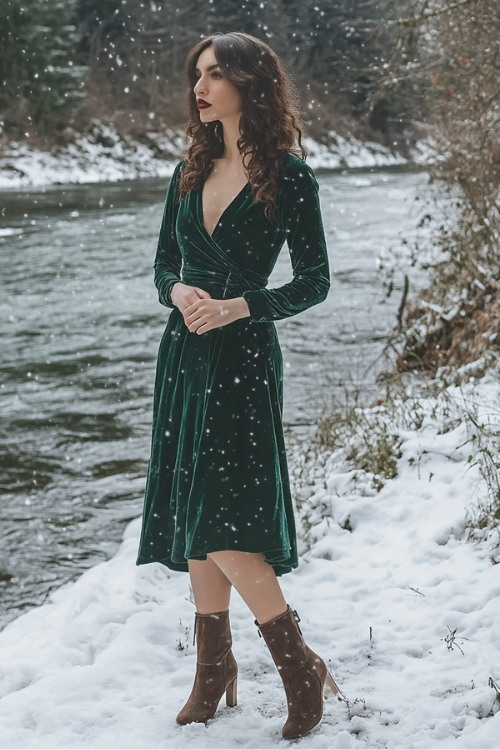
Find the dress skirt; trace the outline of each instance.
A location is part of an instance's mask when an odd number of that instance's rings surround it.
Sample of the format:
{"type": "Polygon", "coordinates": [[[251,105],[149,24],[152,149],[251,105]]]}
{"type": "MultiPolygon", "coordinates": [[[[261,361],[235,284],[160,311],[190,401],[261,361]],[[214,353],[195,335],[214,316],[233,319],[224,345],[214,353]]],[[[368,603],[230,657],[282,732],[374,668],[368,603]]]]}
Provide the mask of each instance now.
{"type": "Polygon", "coordinates": [[[296,537],[282,426],[282,359],[274,324],[254,326],[245,319],[202,335],[190,334],[179,311],[173,309],[160,345],[156,376],[151,457],[146,493],[148,501],[144,514],[139,563],[159,561],[176,570],[187,571],[187,559],[205,559],[207,553],[219,550],[239,550],[249,552],[263,552],[279,576],[297,566],[296,537]]]}

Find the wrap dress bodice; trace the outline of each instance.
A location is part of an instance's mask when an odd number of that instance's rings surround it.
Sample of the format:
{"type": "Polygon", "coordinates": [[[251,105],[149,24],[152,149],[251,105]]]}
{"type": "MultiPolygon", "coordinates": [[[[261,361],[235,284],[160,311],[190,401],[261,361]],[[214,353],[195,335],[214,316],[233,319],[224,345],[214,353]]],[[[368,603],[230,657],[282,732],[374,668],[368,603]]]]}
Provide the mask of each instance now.
{"type": "Polygon", "coordinates": [[[205,559],[208,553],[220,550],[262,551],[279,576],[297,566],[296,536],[282,425],[282,357],[273,321],[294,315],[325,299],[329,286],[329,267],[315,178],[308,165],[290,154],[285,159],[285,174],[280,178],[276,219],[266,219],[263,203],[254,203],[250,186],[246,185],[223,212],[211,236],[204,226],[200,188],[177,200],[180,163],[174,173],[167,193],[155,260],[155,282],[161,303],[172,309],[159,347],[153,407],[153,435],[146,488],[138,564],[157,561],[175,570],[188,571],[187,559],[205,559]],[[170,289],[178,281],[207,290],[214,299],[245,297],[251,316],[201,335],[190,333],[170,299],[170,289]],[[289,247],[293,277],[288,284],[269,290],[266,284],[285,241],[289,247]]]}

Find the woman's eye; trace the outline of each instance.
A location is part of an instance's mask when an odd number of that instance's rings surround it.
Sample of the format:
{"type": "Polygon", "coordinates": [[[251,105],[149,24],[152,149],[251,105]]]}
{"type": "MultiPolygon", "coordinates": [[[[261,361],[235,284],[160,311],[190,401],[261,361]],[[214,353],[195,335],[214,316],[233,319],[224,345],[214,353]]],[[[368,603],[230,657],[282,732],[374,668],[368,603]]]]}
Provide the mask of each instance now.
{"type": "Polygon", "coordinates": [[[221,74],[217,72],[213,72],[212,74],[212,78],[214,78],[218,79],[222,78],[222,76],[221,74]]]}

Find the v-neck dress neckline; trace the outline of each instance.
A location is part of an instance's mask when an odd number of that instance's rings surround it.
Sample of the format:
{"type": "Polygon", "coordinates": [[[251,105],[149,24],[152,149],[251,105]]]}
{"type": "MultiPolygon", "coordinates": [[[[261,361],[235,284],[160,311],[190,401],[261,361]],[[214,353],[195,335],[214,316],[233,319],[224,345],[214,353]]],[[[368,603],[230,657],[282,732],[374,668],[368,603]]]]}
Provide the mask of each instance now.
{"type": "Polygon", "coordinates": [[[223,218],[246,191],[249,187],[248,181],[235,196],[226,206],[220,215],[211,233],[207,228],[204,222],[203,201],[203,194],[204,184],[198,191],[198,211],[202,227],[207,235],[212,239],[223,218]]]}

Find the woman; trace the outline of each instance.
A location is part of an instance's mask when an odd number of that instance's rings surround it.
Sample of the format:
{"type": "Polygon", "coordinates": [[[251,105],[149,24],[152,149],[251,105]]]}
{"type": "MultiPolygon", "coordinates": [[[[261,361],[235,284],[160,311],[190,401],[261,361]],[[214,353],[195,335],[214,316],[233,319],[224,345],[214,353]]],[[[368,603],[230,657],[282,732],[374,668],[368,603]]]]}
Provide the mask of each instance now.
{"type": "Polygon", "coordinates": [[[323,661],[306,646],[298,626],[298,617],[287,605],[276,577],[297,567],[296,538],[282,428],[282,359],[273,321],[290,316],[324,300],[329,289],[329,271],[315,178],[305,163],[298,118],[293,107],[290,84],[275,53],[261,41],[239,32],[204,38],[188,55],[186,67],[190,85],[190,119],[186,131],[191,144],[185,161],[176,167],[167,196],[155,263],[155,280],[161,304],[173,308],[160,346],[155,393],[153,437],[138,564],[158,561],[175,570],[189,571],[196,608],[197,669],[192,693],[177,718],[178,723],[204,722],[213,716],[225,691],[227,705],[236,706],[237,665],[233,656],[229,617],[230,592],[233,585],[249,607],[277,665],[287,695],[289,714],[282,733],[285,738],[300,737],[314,727],[323,715],[323,689],[338,691],[323,661]],[[279,288],[266,290],[267,279],[286,239],[293,267],[293,281],[279,288]]]}

